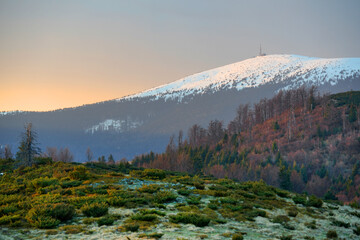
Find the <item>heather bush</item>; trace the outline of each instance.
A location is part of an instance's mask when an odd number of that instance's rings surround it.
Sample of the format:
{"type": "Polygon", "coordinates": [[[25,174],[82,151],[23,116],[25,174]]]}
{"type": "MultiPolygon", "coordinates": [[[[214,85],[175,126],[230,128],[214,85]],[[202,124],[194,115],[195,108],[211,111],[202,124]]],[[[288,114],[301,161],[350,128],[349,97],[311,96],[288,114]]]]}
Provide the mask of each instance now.
{"type": "Polygon", "coordinates": [[[112,216],[104,216],[97,220],[98,225],[101,226],[105,225],[109,226],[113,224],[115,220],[112,216]]]}
{"type": "Polygon", "coordinates": [[[177,197],[178,196],[170,191],[164,190],[165,191],[160,191],[158,192],[154,195],[154,199],[156,203],[164,203],[171,202],[175,200],[176,200],[177,197]]]}
{"type": "Polygon", "coordinates": [[[90,217],[99,217],[107,214],[108,212],[108,205],[105,203],[93,203],[91,204],[85,204],[81,209],[82,212],[85,216],[90,217]]]}
{"type": "Polygon", "coordinates": [[[209,218],[204,215],[195,213],[190,213],[182,212],[175,215],[170,215],[170,221],[174,223],[179,223],[192,224],[198,227],[202,227],[207,226],[210,222],[210,218],[209,218]]]}

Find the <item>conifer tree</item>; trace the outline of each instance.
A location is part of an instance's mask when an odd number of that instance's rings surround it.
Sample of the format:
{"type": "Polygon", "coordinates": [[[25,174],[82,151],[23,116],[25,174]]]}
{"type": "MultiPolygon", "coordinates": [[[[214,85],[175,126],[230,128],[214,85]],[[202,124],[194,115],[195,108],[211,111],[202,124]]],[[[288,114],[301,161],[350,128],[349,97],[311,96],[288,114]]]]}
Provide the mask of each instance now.
{"type": "Polygon", "coordinates": [[[32,127],[32,123],[29,123],[24,127],[26,132],[22,133],[20,145],[18,148],[18,151],[16,155],[16,158],[21,161],[24,165],[28,166],[32,166],[33,162],[34,164],[34,156],[40,153],[40,148],[36,146],[38,145],[37,140],[37,135],[35,131],[33,131],[32,127]]]}

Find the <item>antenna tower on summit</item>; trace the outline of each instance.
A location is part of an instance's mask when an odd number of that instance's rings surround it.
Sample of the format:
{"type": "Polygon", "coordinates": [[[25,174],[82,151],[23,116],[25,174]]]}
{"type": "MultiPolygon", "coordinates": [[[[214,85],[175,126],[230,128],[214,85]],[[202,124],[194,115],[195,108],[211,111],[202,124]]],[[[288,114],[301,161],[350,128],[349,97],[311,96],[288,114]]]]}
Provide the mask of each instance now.
{"type": "Polygon", "coordinates": [[[266,53],[262,53],[261,43],[260,46],[259,56],[266,56],[266,53]]]}

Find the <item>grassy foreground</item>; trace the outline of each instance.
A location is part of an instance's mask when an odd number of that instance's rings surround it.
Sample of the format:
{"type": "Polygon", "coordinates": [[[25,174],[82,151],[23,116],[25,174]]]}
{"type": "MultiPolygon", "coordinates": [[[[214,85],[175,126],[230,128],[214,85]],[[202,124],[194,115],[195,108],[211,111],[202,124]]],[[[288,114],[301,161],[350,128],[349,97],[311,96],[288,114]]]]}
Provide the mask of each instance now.
{"type": "Polygon", "coordinates": [[[143,239],[327,239],[360,239],[360,210],[347,206],[343,206],[337,202],[325,202],[313,196],[295,194],[269,186],[262,182],[248,182],[238,183],[228,179],[218,179],[152,169],[135,169],[130,165],[80,164],[45,161],[41,161],[35,166],[13,170],[4,167],[12,164],[3,160],[4,175],[0,176],[0,239],[143,239]]]}

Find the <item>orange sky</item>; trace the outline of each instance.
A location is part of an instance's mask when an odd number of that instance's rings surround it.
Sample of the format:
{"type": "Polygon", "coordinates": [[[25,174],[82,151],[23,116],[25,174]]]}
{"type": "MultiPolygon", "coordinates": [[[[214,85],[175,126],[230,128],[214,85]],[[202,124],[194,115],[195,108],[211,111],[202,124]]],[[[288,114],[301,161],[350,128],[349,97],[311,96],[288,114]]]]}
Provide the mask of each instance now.
{"type": "Polygon", "coordinates": [[[245,0],[231,1],[192,0],[172,1],[165,0],[145,1],[122,0],[84,1],[63,0],[59,1],[45,1],[39,0],[25,1],[1,0],[0,5],[0,111],[24,110],[43,111],[76,106],[117,98],[177,80],[188,75],[242,60],[257,55],[260,42],[267,54],[278,53],[295,54],[318,57],[360,57],[360,29],[357,25],[360,21],[360,0],[339,1],[333,0],[305,1],[261,0],[249,1],[245,0]]]}

